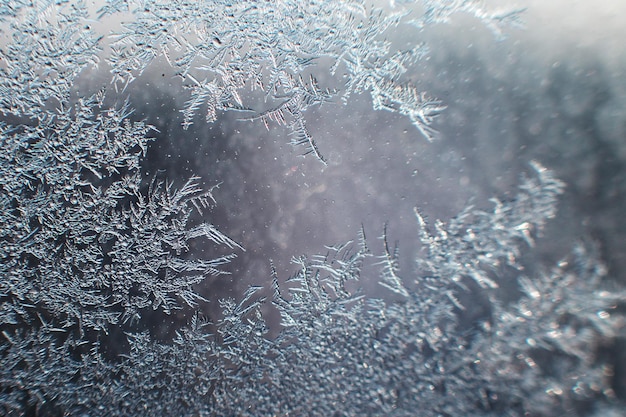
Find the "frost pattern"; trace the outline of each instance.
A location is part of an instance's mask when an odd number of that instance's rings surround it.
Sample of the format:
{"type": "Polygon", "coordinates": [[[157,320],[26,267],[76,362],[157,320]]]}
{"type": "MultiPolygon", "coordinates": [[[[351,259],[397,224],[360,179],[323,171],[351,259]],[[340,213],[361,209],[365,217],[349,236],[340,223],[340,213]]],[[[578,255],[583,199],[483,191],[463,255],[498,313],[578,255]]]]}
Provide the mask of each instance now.
{"type": "Polygon", "coordinates": [[[169,312],[173,308],[180,308],[177,296],[187,305],[194,306],[200,297],[191,289],[208,274],[220,274],[219,266],[227,262],[232,255],[205,260],[185,260],[179,256],[187,249],[190,241],[203,238],[232,249],[239,246],[209,224],[188,225],[192,210],[210,207],[212,200],[211,191],[203,192],[192,178],[178,190],[155,179],[145,195],[140,191],[139,160],[145,153],[150,127],[140,122],[132,123],[127,119],[128,109],[98,109],[100,97],[95,96],[76,105],[74,110],[34,126],[2,126],[2,157],[0,183],[2,190],[2,274],[4,323],[15,323],[30,319],[36,306],[59,318],[63,328],[76,326],[105,331],[107,325],[138,317],[140,310],[149,306],[169,312]]]}
{"type": "MultiPolygon", "coordinates": [[[[491,212],[468,208],[449,222],[429,222],[416,210],[417,236],[425,248],[416,272],[399,270],[399,248],[390,245],[386,227],[377,246],[361,230],[355,241],[326,247],[323,254],[293,258],[300,270],[282,286],[274,271],[269,288],[250,287],[241,299],[220,299],[221,317],[210,323],[198,312],[206,301],[197,286],[209,276],[227,273],[223,268],[242,248],[208,221],[215,188],[202,189],[196,176],[179,185],[158,177],[144,181],[141,169],[153,127],[134,118],[128,104],[104,105],[112,91],[83,96],[74,91],[80,73],[100,63],[102,39],[93,32],[88,8],[82,1],[8,1],[0,5],[0,26],[6,37],[0,49],[0,145],[0,414],[9,416],[36,415],[130,416],[155,415],[414,415],[417,409],[421,415],[557,415],[597,399],[612,400],[608,370],[595,353],[602,343],[619,333],[625,296],[623,290],[604,289],[604,268],[582,244],[551,270],[527,275],[519,259],[532,248],[545,222],[554,216],[563,184],[539,164],[532,164],[535,172],[522,180],[518,195],[510,201],[494,200],[491,212]],[[188,321],[167,340],[160,340],[145,328],[144,317],[155,314],[174,316],[176,309],[188,321]],[[485,294],[488,312],[470,325],[461,325],[469,296],[476,295],[475,287],[485,294]],[[361,278],[371,281],[374,270],[388,297],[375,300],[357,288],[361,278]],[[261,311],[269,304],[279,311],[282,329],[272,338],[261,311]],[[510,279],[512,269],[520,297],[505,302],[497,290],[510,279]],[[210,248],[207,258],[190,259],[190,249],[200,241],[210,248]]],[[[188,85],[191,94],[183,113],[186,127],[203,107],[207,121],[215,121],[220,111],[242,111],[242,118],[289,126],[293,143],[325,161],[306,127],[304,111],[339,96],[347,102],[352,93],[370,93],[374,107],[406,115],[427,138],[433,138],[432,119],[444,106],[401,79],[403,74],[425,54],[425,45],[395,52],[383,38],[389,29],[405,23],[423,26],[447,21],[456,12],[472,13],[499,34],[500,23],[515,22],[518,13],[490,13],[477,1],[420,1],[425,13],[419,18],[367,7],[359,1],[331,2],[175,2],[110,0],[99,12],[99,19],[113,15],[131,18],[115,36],[107,62],[111,65],[114,85],[121,91],[159,56],[164,56],[188,85]],[[324,59],[330,62],[329,75],[342,74],[341,90],[322,86],[311,70],[324,59]],[[265,109],[255,110],[244,99],[251,88],[263,94],[265,109]]]]}
{"type": "Polygon", "coordinates": [[[510,26],[520,26],[522,23],[521,15],[525,9],[503,9],[491,10],[486,7],[483,0],[407,0],[406,3],[420,3],[424,8],[423,15],[416,19],[411,20],[411,24],[420,27],[424,27],[434,23],[448,23],[452,16],[458,13],[464,13],[469,14],[479,19],[498,37],[504,37],[503,28],[510,26]]]}
{"type": "Polygon", "coordinates": [[[19,0],[0,4],[0,27],[7,30],[2,30],[3,38],[12,41],[0,49],[0,109],[4,115],[22,116],[37,119],[50,116],[44,109],[63,105],[68,102],[71,89],[80,73],[86,68],[97,66],[101,49],[100,43],[101,37],[96,35],[89,24],[87,6],[82,2],[40,0],[35,2],[19,0]]]}
{"type": "Polygon", "coordinates": [[[304,154],[314,154],[321,162],[326,163],[306,127],[304,113],[308,107],[321,104],[338,95],[346,102],[353,93],[370,93],[375,110],[383,109],[408,116],[417,129],[430,141],[436,133],[431,125],[434,119],[445,107],[439,100],[430,97],[401,77],[427,53],[427,47],[420,42],[405,50],[394,50],[391,42],[384,39],[391,30],[402,24],[433,24],[447,21],[447,17],[455,13],[470,11],[490,27],[499,28],[519,13],[512,11],[509,19],[477,7],[474,1],[450,2],[444,7],[435,2],[424,1],[425,13],[419,21],[408,19],[408,11],[387,12],[379,8],[371,8],[359,0],[333,2],[284,0],[276,2],[232,2],[227,0],[171,3],[156,0],[124,2],[109,0],[101,12],[101,17],[129,10],[135,18],[123,24],[123,30],[113,35],[112,53],[109,59],[115,85],[123,89],[138,76],[159,56],[164,56],[192,93],[184,108],[183,127],[193,124],[197,113],[202,109],[208,122],[215,121],[219,112],[235,110],[253,114],[243,119],[262,119],[267,128],[270,121],[289,126],[292,136],[291,144],[305,146],[304,154]],[[303,82],[317,66],[321,66],[325,79],[331,77],[342,89],[319,88],[317,79],[311,77],[309,82],[303,82]],[[263,109],[255,102],[246,102],[243,98],[253,90],[259,90],[264,96],[263,109]]]}
{"type": "MultiPolygon", "coordinates": [[[[177,330],[172,342],[155,342],[146,331],[127,333],[130,351],[115,360],[107,359],[99,343],[72,331],[72,320],[97,331],[117,322],[120,314],[139,313],[142,307],[169,308],[173,301],[163,296],[158,270],[141,280],[153,290],[152,297],[140,290],[130,308],[129,294],[121,290],[105,301],[91,280],[114,267],[127,233],[118,230],[109,269],[102,266],[91,276],[78,268],[64,277],[66,290],[82,296],[80,305],[61,305],[53,282],[33,293],[31,283],[40,269],[22,267],[21,272],[30,274],[28,281],[10,272],[21,267],[18,259],[9,258],[2,298],[3,329],[0,406],[6,415],[19,414],[28,408],[51,413],[55,408],[71,414],[104,415],[413,415],[418,408],[421,415],[497,415],[554,414],[585,401],[608,395],[606,370],[593,353],[601,342],[615,336],[622,318],[616,307],[626,299],[624,291],[598,291],[606,270],[580,245],[553,270],[526,277],[516,258],[530,247],[546,220],[555,214],[556,199],[564,187],[549,171],[535,163],[535,176],[524,178],[516,198],[506,203],[495,200],[490,213],[468,208],[447,224],[437,221],[432,229],[417,211],[415,216],[425,253],[419,260],[420,273],[403,279],[397,265],[398,252],[391,249],[383,232],[381,255],[372,254],[363,230],[356,241],[328,247],[323,255],[293,258],[300,270],[282,286],[274,272],[270,300],[260,295],[260,287],[250,287],[241,300],[220,300],[223,317],[211,325],[194,314],[187,325],[177,330]],[[459,298],[472,293],[468,279],[488,294],[489,313],[468,328],[459,325],[466,306],[459,298]],[[355,287],[363,272],[372,267],[380,269],[379,283],[396,296],[386,300],[369,298],[355,287]],[[518,300],[503,302],[497,297],[497,287],[511,276],[499,273],[504,265],[517,269],[518,300]],[[260,308],[269,301],[280,312],[282,331],[271,339],[260,308]],[[115,308],[114,295],[121,296],[123,309],[115,308]],[[93,296],[104,304],[89,303],[93,296]]],[[[157,190],[156,184],[143,203],[135,203],[128,220],[141,230],[141,219],[153,200],[174,208],[196,191],[191,182],[177,192],[157,190]]],[[[183,229],[170,230],[163,267],[177,273],[200,270],[210,271],[223,260],[181,264],[174,255],[183,229]]],[[[182,233],[186,237],[202,236],[233,248],[236,244],[205,224],[182,233]]],[[[200,300],[189,291],[190,279],[185,275],[173,278],[180,297],[190,305],[200,300]]],[[[158,210],[151,215],[150,224],[163,215],[172,211],[158,210]]],[[[31,230],[29,240],[42,234],[31,230]]]]}

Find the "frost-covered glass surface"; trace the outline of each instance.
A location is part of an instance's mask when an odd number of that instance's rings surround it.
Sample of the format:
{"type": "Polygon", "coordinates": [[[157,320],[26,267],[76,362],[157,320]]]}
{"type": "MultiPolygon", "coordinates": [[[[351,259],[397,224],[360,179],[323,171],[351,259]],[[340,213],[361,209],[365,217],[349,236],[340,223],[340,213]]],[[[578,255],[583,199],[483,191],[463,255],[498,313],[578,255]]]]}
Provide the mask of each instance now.
{"type": "Polygon", "coordinates": [[[625,7],[618,1],[592,6],[563,2],[451,0],[360,1],[186,1],[126,0],[78,1],[0,1],[0,414],[10,416],[302,416],[480,416],[622,415],[626,397],[624,257],[626,190],[626,52],[623,47],[625,7]]]}

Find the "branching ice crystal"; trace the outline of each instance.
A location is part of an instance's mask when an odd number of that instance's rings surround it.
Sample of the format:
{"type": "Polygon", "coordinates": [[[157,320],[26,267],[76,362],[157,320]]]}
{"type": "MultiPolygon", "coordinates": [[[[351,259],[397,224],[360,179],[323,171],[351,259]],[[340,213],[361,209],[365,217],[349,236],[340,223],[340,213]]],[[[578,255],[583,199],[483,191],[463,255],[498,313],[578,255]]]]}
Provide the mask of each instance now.
{"type": "Polygon", "coordinates": [[[402,79],[403,74],[426,54],[426,45],[417,41],[410,49],[394,51],[391,42],[384,39],[396,26],[409,23],[420,26],[446,22],[449,16],[458,12],[470,12],[495,30],[510,21],[517,21],[519,12],[499,16],[478,5],[476,1],[432,2],[424,2],[425,11],[421,19],[408,18],[409,12],[387,12],[382,9],[369,7],[361,0],[326,2],[321,1],[235,2],[228,1],[168,2],[151,0],[126,2],[110,1],[101,10],[101,16],[113,15],[121,11],[131,11],[134,20],[124,22],[122,31],[113,35],[112,53],[108,60],[111,65],[114,85],[124,88],[146,69],[157,57],[164,56],[191,91],[191,96],[185,105],[183,126],[187,127],[194,123],[195,115],[203,108],[207,122],[215,121],[219,112],[235,110],[252,113],[251,119],[262,119],[267,128],[270,121],[288,125],[292,132],[292,145],[305,145],[305,154],[312,154],[325,164],[324,159],[306,126],[304,114],[308,106],[319,105],[339,94],[346,102],[352,93],[371,93],[374,109],[384,109],[408,116],[419,131],[430,141],[434,138],[433,120],[446,106],[402,79]],[[326,79],[331,76],[342,86],[341,90],[321,89],[315,77],[306,83],[301,80],[319,67],[326,79]],[[257,103],[245,100],[252,90],[260,90],[264,95],[265,109],[259,108],[257,103]]]}

